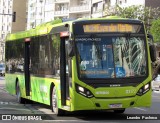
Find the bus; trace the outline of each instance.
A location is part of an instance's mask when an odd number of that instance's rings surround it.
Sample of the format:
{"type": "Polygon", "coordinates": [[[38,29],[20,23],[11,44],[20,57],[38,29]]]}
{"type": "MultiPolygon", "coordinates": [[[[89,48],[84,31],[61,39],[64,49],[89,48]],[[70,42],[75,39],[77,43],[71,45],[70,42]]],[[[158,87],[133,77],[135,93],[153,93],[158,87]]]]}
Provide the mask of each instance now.
{"type": "Polygon", "coordinates": [[[67,112],[70,112],[84,110],[112,110],[116,113],[123,113],[127,107],[151,107],[151,82],[152,78],[151,69],[151,60],[154,60],[153,48],[149,46],[148,39],[143,22],[139,20],[115,17],[107,17],[105,18],[99,18],[81,19],[65,21],[66,20],[59,19],[42,24],[33,29],[8,35],[6,39],[5,60],[6,70],[5,72],[6,88],[8,92],[17,96],[17,101],[20,103],[27,103],[27,100],[31,100],[43,104],[49,105],[54,113],[58,115],[63,115],[67,112]]]}

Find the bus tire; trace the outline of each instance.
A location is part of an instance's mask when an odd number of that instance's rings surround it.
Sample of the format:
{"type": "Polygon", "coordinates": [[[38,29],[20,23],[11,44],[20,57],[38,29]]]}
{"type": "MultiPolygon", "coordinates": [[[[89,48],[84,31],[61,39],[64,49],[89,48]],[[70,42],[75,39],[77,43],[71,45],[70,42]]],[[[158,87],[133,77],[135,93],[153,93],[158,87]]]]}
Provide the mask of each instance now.
{"type": "Polygon", "coordinates": [[[65,111],[61,109],[58,108],[58,101],[56,91],[56,87],[54,86],[52,90],[51,101],[51,106],[52,112],[53,112],[58,116],[64,116],[65,115],[65,111]]]}
{"type": "Polygon", "coordinates": [[[20,87],[18,82],[17,81],[16,88],[16,92],[17,102],[21,104],[25,104],[25,99],[21,97],[20,87]]]}
{"type": "Polygon", "coordinates": [[[125,111],[125,109],[118,109],[113,111],[115,112],[113,113],[124,113],[125,111]]]}

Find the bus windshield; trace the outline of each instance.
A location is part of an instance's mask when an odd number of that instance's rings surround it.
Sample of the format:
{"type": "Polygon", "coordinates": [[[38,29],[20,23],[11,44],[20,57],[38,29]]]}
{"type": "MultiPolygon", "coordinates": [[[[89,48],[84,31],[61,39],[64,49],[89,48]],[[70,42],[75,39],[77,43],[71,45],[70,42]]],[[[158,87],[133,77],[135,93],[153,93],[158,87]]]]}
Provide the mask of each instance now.
{"type": "Polygon", "coordinates": [[[82,79],[89,78],[93,79],[96,78],[117,78],[138,77],[146,76],[147,72],[146,53],[144,40],[144,36],[98,36],[98,35],[93,38],[92,38],[84,36],[78,37],[78,35],[75,39],[77,51],[77,59],[78,67],[80,78],[84,78],[82,79]]]}

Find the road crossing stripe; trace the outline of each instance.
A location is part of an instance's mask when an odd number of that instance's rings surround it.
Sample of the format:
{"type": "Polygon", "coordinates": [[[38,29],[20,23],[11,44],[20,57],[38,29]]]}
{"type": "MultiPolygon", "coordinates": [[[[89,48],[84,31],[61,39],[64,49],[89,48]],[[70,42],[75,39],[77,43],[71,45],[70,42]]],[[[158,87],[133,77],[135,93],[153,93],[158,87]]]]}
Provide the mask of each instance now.
{"type": "Polygon", "coordinates": [[[144,111],[148,111],[146,110],[141,108],[135,107],[133,108],[144,111]]]}

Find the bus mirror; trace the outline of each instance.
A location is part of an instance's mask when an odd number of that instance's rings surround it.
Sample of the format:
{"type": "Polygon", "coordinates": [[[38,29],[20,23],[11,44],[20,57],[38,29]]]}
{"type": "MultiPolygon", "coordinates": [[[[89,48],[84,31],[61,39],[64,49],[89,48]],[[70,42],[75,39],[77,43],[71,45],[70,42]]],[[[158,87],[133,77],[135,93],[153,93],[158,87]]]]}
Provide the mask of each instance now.
{"type": "Polygon", "coordinates": [[[151,41],[153,44],[153,36],[151,34],[147,34],[147,37],[150,43],[151,41]]]}
{"type": "Polygon", "coordinates": [[[154,44],[151,44],[149,47],[150,51],[151,61],[154,62],[156,61],[156,48],[154,44]]]}
{"type": "Polygon", "coordinates": [[[147,38],[151,39],[152,40],[153,40],[153,36],[151,34],[147,34],[147,38]]]}

